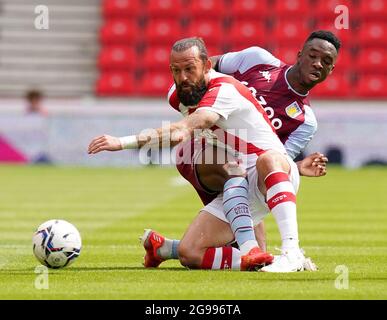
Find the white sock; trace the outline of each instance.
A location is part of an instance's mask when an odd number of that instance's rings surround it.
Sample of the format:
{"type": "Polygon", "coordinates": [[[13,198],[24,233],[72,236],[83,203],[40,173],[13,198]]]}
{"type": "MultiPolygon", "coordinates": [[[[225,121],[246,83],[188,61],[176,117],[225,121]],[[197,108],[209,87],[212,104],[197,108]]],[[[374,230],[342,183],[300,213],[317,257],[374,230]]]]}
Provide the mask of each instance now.
{"type": "Polygon", "coordinates": [[[299,249],[298,228],[295,210],[289,210],[289,203],[286,207],[284,204],[280,204],[272,212],[275,218],[280,232],[282,243],[282,248],[281,246],[282,251],[288,251],[294,249],[299,249]]]}
{"type": "Polygon", "coordinates": [[[240,246],[241,257],[247,254],[252,248],[257,247],[258,247],[258,245],[257,241],[253,240],[249,240],[245,242],[240,246]]]}
{"type": "Polygon", "coordinates": [[[157,252],[160,257],[166,260],[171,259],[178,259],[177,247],[178,247],[180,240],[174,240],[166,238],[163,244],[158,250],[157,252]]]}
{"type": "Polygon", "coordinates": [[[282,249],[283,251],[295,249],[299,249],[297,215],[296,198],[294,188],[291,182],[290,182],[287,174],[283,172],[273,172],[265,178],[265,182],[267,190],[267,203],[277,223],[280,232],[282,243],[282,249]]]}

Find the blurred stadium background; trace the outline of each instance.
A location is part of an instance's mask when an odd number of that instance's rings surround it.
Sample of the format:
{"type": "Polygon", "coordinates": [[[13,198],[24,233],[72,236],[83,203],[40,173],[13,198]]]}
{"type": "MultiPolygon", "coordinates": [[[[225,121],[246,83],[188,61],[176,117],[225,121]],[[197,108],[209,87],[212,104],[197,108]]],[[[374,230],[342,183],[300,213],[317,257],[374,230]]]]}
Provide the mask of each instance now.
{"type": "Polygon", "coordinates": [[[103,154],[91,158],[86,155],[86,145],[92,137],[99,134],[126,135],[137,132],[142,128],[160,126],[161,119],[174,120],[180,117],[169,109],[165,98],[168,87],[172,81],[168,68],[169,49],[176,39],[194,35],[204,37],[211,55],[258,45],[267,49],[287,63],[293,63],[300,48],[310,32],[317,29],[329,29],[338,35],[343,43],[335,71],[326,81],[311,91],[311,102],[319,122],[319,131],[307,150],[328,153],[332,161],[354,168],[371,163],[387,163],[387,104],[386,76],[387,22],[387,1],[381,0],[275,0],[94,0],[47,0],[43,1],[0,0],[0,161],[26,163],[46,162],[55,164],[121,166],[139,164],[138,154],[133,151],[112,156],[103,154]],[[43,95],[43,112],[27,112],[26,93],[31,90],[39,90],[43,95]],[[346,5],[349,10],[349,29],[336,30],[334,22],[337,16],[334,9],[339,5],[346,5]],[[34,23],[39,14],[34,11],[37,5],[46,5],[49,11],[49,30],[36,30],[34,23]]]}
{"type": "MultiPolygon", "coordinates": [[[[386,299],[386,220],[386,167],[362,167],[369,163],[387,164],[387,93],[386,88],[387,0],[147,0],[0,0],[0,164],[1,189],[0,197],[0,299],[208,299],[386,299]],[[332,163],[340,163],[350,170],[330,165],[328,176],[321,179],[303,179],[299,196],[299,222],[302,246],[319,266],[320,272],[283,275],[195,271],[186,272],[177,261],[166,262],[161,269],[144,271],[142,264],[143,249],[137,240],[143,228],[151,227],[172,238],[180,238],[201,205],[192,188],[183,184],[174,168],[138,167],[140,163],[150,161],[148,155],[130,151],[89,156],[86,148],[92,138],[103,133],[120,136],[137,133],[144,128],[159,127],[163,121],[180,119],[179,115],[168,106],[166,99],[167,89],[172,81],[168,68],[169,49],[176,39],[197,34],[204,38],[212,55],[256,45],[267,49],[288,63],[293,63],[309,32],[318,29],[331,29],[340,37],[343,43],[335,72],[311,92],[311,103],[319,122],[319,130],[305,152],[320,151],[326,153],[332,163]],[[40,223],[53,218],[67,219],[79,228],[84,242],[81,257],[72,267],[57,271],[50,270],[50,290],[35,290],[36,276],[33,269],[38,263],[31,253],[31,234],[40,223]],[[342,3],[349,8],[349,30],[336,30],[334,9],[342,3]],[[40,14],[34,11],[37,5],[46,5],[49,11],[49,29],[37,30],[34,25],[40,14]],[[337,266],[347,266],[350,273],[349,290],[337,290],[337,266]],[[31,90],[43,94],[43,101],[28,102],[26,96],[31,90]]],[[[274,218],[270,215],[266,221],[269,251],[274,252],[280,241],[274,218]]],[[[172,162],[173,157],[167,150],[162,154],[164,163],[172,162]]]]}

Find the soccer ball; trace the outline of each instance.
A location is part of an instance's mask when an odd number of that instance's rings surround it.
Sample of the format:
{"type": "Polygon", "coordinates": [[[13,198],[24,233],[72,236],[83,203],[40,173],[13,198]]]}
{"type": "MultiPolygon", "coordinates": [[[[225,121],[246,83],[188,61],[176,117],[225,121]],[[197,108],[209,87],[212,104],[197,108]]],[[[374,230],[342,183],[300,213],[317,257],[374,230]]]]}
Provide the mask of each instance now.
{"type": "Polygon", "coordinates": [[[33,252],[38,261],[42,264],[50,268],[61,268],[70,265],[80,254],[82,244],[81,241],[81,237],[75,226],[68,222],[63,220],[49,220],[39,226],[33,236],[33,252]]]}

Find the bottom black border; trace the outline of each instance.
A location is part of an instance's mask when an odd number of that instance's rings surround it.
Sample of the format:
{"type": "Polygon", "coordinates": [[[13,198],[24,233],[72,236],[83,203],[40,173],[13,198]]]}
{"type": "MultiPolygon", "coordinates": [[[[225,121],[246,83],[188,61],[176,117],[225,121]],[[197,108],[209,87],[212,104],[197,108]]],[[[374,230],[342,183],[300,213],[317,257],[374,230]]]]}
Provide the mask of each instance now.
{"type": "Polygon", "coordinates": [[[290,319],[311,320],[327,316],[333,319],[341,316],[345,318],[354,313],[358,316],[364,314],[367,319],[373,314],[379,314],[385,310],[387,306],[386,300],[201,300],[94,300],[1,300],[0,307],[3,313],[8,309],[13,311],[18,310],[40,310],[47,316],[54,315],[63,316],[68,312],[69,316],[75,308],[85,313],[86,317],[94,316],[112,318],[116,315],[123,315],[119,318],[127,319],[245,319],[243,320],[268,318],[278,319],[279,315],[290,319]]]}

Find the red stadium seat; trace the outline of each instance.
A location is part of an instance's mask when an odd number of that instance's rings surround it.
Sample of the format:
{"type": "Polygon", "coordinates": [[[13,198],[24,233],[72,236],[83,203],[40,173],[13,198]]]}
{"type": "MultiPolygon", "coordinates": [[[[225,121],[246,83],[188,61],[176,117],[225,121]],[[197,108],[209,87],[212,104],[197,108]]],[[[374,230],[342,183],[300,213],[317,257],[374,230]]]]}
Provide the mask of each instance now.
{"type": "Polygon", "coordinates": [[[267,2],[263,0],[259,1],[253,0],[233,0],[231,5],[230,12],[232,12],[232,17],[235,19],[250,19],[250,20],[254,19],[267,17],[269,14],[269,7],[267,2]]]}
{"type": "Polygon", "coordinates": [[[385,20],[387,16],[387,2],[384,0],[362,0],[364,1],[360,1],[359,6],[357,11],[356,9],[356,17],[362,20],[363,21],[369,21],[369,22],[377,20],[385,20]]]}
{"type": "Polygon", "coordinates": [[[365,74],[366,73],[387,73],[387,66],[385,62],[385,58],[387,54],[387,49],[371,48],[373,49],[361,49],[357,57],[355,65],[359,73],[365,74]]]}
{"type": "Polygon", "coordinates": [[[353,32],[356,31],[352,28],[346,29],[337,29],[334,24],[334,20],[330,21],[321,20],[319,21],[318,21],[314,29],[315,30],[325,30],[330,31],[338,37],[341,42],[344,49],[348,49],[353,45],[353,41],[350,40],[354,37],[356,37],[353,32]]]}
{"type": "Polygon", "coordinates": [[[358,36],[359,44],[359,48],[372,47],[382,47],[387,48],[387,23],[383,22],[373,22],[371,23],[365,23],[361,25],[358,36]]]}
{"type": "Polygon", "coordinates": [[[313,1],[314,3],[313,7],[313,11],[315,19],[320,19],[328,21],[335,21],[338,16],[343,12],[340,6],[344,6],[348,8],[349,18],[351,18],[351,13],[355,12],[356,8],[354,4],[354,1],[350,0],[318,0],[318,2],[313,1]],[[337,10],[337,13],[334,11],[337,10]]]}
{"type": "Polygon", "coordinates": [[[168,72],[145,72],[140,82],[139,93],[143,95],[150,96],[156,96],[167,97],[169,87],[173,81],[172,75],[168,72]]]}
{"type": "Polygon", "coordinates": [[[262,45],[265,41],[265,28],[264,23],[258,20],[236,20],[232,25],[230,30],[228,34],[228,39],[231,45],[241,45],[247,47],[255,45],[262,45]]]}
{"type": "Polygon", "coordinates": [[[145,37],[144,41],[152,45],[158,44],[161,45],[172,45],[175,41],[181,37],[181,26],[179,21],[175,19],[156,19],[154,20],[150,20],[147,25],[145,29],[145,37]]]}
{"type": "Polygon", "coordinates": [[[209,57],[212,56],[224,54],[225,52],[222,48],[222,47],[214,45],[206,45],[207,50],[209,57]]]}
{"type": "Polygon", "coordinates": [[[272,40],[275,44],[288,45],[294,46],[295,45],[302,46],[309,34],[310,33],[307,25],[303,21],[297,20],[283,20],[277,22],[274,30],[272,34],[272,40]]]}
{"type": "Polygon", "coordinates": [[[102,6],[103,17],[110,19],[115,18],[124,18],[137,17],[141,10],[141,0],[104,0],[102,6]]]}
{"type": "Polygon", "coordinates": [[[385,85],[387,78],[385,75],[367,75],[369,76],[360,77],[355,88],[356,93],[358,97],[369,98],[387,98],[387,92],[385,89],[385,85]]]}
{"type": "Polygon", "coordinates": [[[311,9],[308,1],[304,0],[280,0],[282,1],[277,1],[275,2],[274,11],[276,17],[284,18],[282,17],[291,18],[298,18],[302,17],[304,18],[309,16],[311,11],[311,9]]]}
{"type": "Polygon", "coordinates": [[[287,64],[293,65],[296,61],[298,52],[301,50],[301,46],[299,47],[292,46],[286,47],[282,46],[273,50],[272,54],[276,57],[282,61],[287,64]]]}
{"type": "Polygon", "coordinates": [[[133,44],[136,40],[138,36],[138,29],[137,22],[132,20],[112,20],[106,22],[103,26],[100,31],[100,38],[101,42],[105,45],[128,45],[133,44]]]}
{"type": "Polygon", "coordinates": [[[135,51],[132,47],[126,46],[111,46],[107,47],[103,47],[99,55],[98,62],[99,68],[103,70],[128,70],[132,69],[135,65],[136,61],[136,55],[135,51]]]}
{"type": "Polygon", "coordinates": [[[171,46],[148,46],[143,55],[142,65],[145,66],[146,70],[164,70],[166,73],[169,69],[169,58],[171,50],[171,46]]]}
{"type": "Polygon", "coordinates": [[[202,18],[200,19],[213,18],[218,19],[226,15],[227,11],[225,6],[226,4],[224,0],[197,0],[189,2],[189,6],[187,9],[190,14],[193,18],[202,18]]]}
{"type": "Polygon", "coordinates": [[[189,28],[189,36],[197,36],[203,38],[206,44],[211,45],[218,45],[223,44],[221,43],[225,41],[221,36],[223,33],[224,35],[222,22],[217,20],[213,21],[209,20],[195,20],[190,23],[189,28]]]}
{"type": "Polygon", "coordinates": [[[132,76],[128,73],[122,72],[107,72],[101,74],[96,86],[96,91],[98,95],[103,96],[125,96],[129,95],[133,93],[133,80],[132,76]]]}
{"type": "Polygon", "coordinates": [[[351,86],[349,81],[345,75],[341,74],[337,74],[333,73],[326,78],[323,82],[316,85],[311,91],[311,97],[330,98],[349,98],[352,93],[351,86]]]}
{"type": "Polygon", "coordinates": [[[147,2],[144,12],[149,18],[177,18],[181,16],[183,12],[183,6],[181,0],[152,0],[147,2]]]}
{"type": "Polygon", "coordinates": [[[354,67],[354,59],[350,51],[345,49],[345,47],[344,47],[339,50],[339,51],[337,59],[335,65],[334,73],[347,73],[353,71],[354,67]]]}

